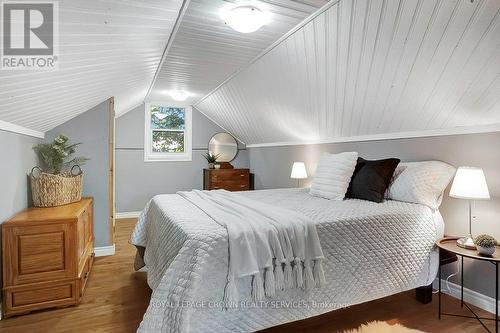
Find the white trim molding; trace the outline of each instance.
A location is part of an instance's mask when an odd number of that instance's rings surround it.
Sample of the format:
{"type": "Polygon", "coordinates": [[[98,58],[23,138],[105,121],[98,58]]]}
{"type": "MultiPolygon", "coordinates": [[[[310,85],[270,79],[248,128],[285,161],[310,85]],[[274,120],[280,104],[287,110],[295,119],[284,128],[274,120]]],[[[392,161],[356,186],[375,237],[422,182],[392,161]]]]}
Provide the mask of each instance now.
{"type": "Polygon", "coordinates": [[[247,148],[273,147],[284,146],[295,146],[320,144],[341,143],[356,142],[375,141],[386,140],[405,139],[429,137],[447,136],[456,135],[474,134],[498,132],[500,131],[500,123],[496,124],[472,126],[455,127],[451,128],[431,130],[414,131],[404,132],[377,134],[346,137],[341,137],[322,140],[315,140],[300,142],[275,142],[271,143],[249,144],[246,145],[247,148]]]}
{"type": "Polygon", "coordinates": [[[0,120],[0,130],[2,130],[14,133],[30,136],[40,138],[44,139],[43,138],[45,137],[45,133],[38,131],[34,130],[21,126],[15,124],[0,120]]]}
{"type": "MultiPolygon", "coordinates": [[[[472,290],[464,287],[464,301],[477,307],[489,312],[493,314],[495,313],[495,299],[472,290]]],[[[451,296],[455,298],[460,299],[461,292],[460,285],[450,282],[446,283],[446,279],[441,279],[441,289],[443,293],[451,296]],[[447,285],[447,284],[449,285],[449,291],[447,285]]],[[[438,290],[438,279],[436,278],[433,284],[434,289],[438,290]]],[[[500,301],[499,304],[500,307],[500,301]]]]}
{"type": "Polygon", "coordinates": [[[114,255],[115,253],[115,246],[114,244],[110,246],[96,247],[94,247],[95,258],[96,257],[100,257],[114,255]]]}
{"type": "Polygon", "coordinates": [[[140,216],[141,211],[134,211],[130,212],[122,212],[116,213],[116,214],[115,218],[118,219],[137,218],[140,216]]]}

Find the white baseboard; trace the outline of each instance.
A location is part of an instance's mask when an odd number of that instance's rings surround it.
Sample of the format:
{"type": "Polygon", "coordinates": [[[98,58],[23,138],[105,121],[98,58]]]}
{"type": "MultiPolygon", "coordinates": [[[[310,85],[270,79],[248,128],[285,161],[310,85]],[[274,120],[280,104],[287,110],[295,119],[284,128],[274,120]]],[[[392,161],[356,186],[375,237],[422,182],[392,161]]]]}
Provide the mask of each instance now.
{"type": "Polygon", "coordinates": [[[95,247],[94,249],[95,257],[109,256],[115,254],[115,245],[113,245],[111,246],[95,247]]]}
{"type": "MultiPolygon", "coordinates": [[[[489,312],[493,314],[495,313],[495,299],[491,297],[484,295],[470,289],[464,287],[464,301],[477,307],[489,312]]],[[[455,298],[460,299],[461,293],[460,285],[453,283],[449,282],[450,289],[448,292],[447,284],[446,280],[442,279],[441,285],[441,289],[443,293],[447,294],[455,298]]],[[[433,286],[437,291],[438,287],[438,279],[436,279],[433,284],[433,286]]],[[[500,301],[499,303],[499,310],[500,308],[500,301]]]]}
{"type": "Polygon", "coordinates": [[[138,218],[141,212],[142,211],[135,211],[131,212],[122,212],[116,213],[116,219],[136,218],[138,218]]]}

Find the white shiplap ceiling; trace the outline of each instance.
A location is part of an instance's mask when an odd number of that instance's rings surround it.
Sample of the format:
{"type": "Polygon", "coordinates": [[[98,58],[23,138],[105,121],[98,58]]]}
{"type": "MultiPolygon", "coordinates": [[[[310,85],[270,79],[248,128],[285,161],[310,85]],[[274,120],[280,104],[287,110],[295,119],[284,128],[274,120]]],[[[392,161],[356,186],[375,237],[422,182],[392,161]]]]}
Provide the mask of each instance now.
{"type": "Polygon", "coordinates": [[[188,102],[192,102],[207,94],[231,74],[240,68],[289,30],[325,4],[328,0],[241,0],[236,1],[210,0],[92,0],[59,0],[59,27],[60,43],[59,70],[51,72],[13,71],[0,71],[0,127],[32,135],[41,134],[89,109],[114,95],[116,114],[121,115],[146,100],[169,100],[164,91],[172,89],[184,89],[194,94],[188,102]],[[253,4],[272,13],[272,22],[255,33],[247,35],[238,33],[224,24],[218,13],[224,6],[249,3],[253,4]]]}
{"type": "Polygon", "coordinates": [[[334,3],[308,23],[272,48],[195,105],[201,111],[248,144],[252,145],[335,141],[344,138],[392,137],[396,133],[421,133],[444,130],[466,132],[467,128],[487,125],[498,130],[500,122],[500,1],[496,0],[369,0],[342,0],[334,3]]]}
{"type": "Polygon", "coordinates": [[[156,80],[152,90],[147,99],[151,101],[162,101],[171,99],[168,92],[172,90],[184,90],[192,94],[184,103],[192,103],[202,98],[229,76],[246,64],[261,52],[306,18],[328,2],[327,0],[293,0],[234,1],[214,0],[191,0],[183,17],[177,32],[156,80]],[[237,4],[248,4],[253,4],[272,15],[270,22],[254,33],[244,34],[237,32],[224,23],[220,16],[220,12],[223,8],[237,4]]]}
{"type": "Polygon", "coordinates": [[[114,95],[117,114],[123,112],[143,102],[148,88],[151,83],[164,49],[180,10],[183,0],[65,0],[59,2],[59,26],[60,44],[59,69],[51,72],[15,71],[0,70],[0,121],[4,121],[36,131],[44,132],[89,109],[114,95]]]}
{"type": "Polygon", "coordinates": [[[74,117],[110,97],[115,96],[117,114],[123,114],[145,100],[154,101],[169,100],[168,90],[188,90],[192,95],[187,101],[249,145],[332,141],[381,135],[408,134],[476,126],[500,124],[500,0],[339,0],[326,5],[328,0],[93,0],[67,0],[59,2],[60,40],[60,68],[53,72],[0,71],[0,129],[5,122],[34,131],[44,132],[74,117]],[[224,24],[219,14],[224,6],[249,2],[272,14],[272,21],[253,34],[240,34],[224,24]],[[297,28],[292,29],[314,12],[317,13],[297,28]]]}

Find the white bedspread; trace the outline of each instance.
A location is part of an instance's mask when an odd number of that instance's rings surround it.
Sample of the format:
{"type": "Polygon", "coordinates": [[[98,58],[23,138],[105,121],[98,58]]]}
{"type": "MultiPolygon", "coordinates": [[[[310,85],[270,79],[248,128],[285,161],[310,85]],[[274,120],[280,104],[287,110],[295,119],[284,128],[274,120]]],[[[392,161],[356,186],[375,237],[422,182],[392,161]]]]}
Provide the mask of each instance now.
{"type": "Polygon", "coordinates": [[[381,204],[358,200],[331,201],[310,196],[304,188],[243,192],[233,194],[297,211],[313,219],[316,223],[325,258],[324,263],[326,287],[308,290],[294,289],[275,293],[275,297],[257,303],[251,301],[250,279],[237,284],[241,301],[239,309],[222,310],[222,303],[228,268],[228,242],[226,229],[214,221],[202,211],[179,195],[158,195],[148,203],[133,233],[131,240],[132,244],[145,247],[144,260],[148,270],[148,282],[153,291],[150,304],[139,328],[139,332],[249,332],[316,315],[342,307],[364,302],[432,283],[437,271],[437,254],[433,250],[435,240],[443,236],[443,223],[439,213],[425,206],[388,200],[381,204]]]}

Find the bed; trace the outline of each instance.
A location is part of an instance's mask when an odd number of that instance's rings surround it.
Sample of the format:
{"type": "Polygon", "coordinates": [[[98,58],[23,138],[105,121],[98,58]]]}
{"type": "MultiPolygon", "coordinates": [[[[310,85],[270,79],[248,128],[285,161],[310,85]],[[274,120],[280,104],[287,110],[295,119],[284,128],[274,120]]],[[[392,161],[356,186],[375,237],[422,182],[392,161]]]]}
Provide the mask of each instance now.
{"type": "Polygon", "coordinates": [[[131,238],[131,243],[144,250],[141,254],[148,274],[148,283],[153,291],[150,303],[138,330],[140,332],[250,332],[317,315],[347,306],[365,302],[429,284],[434,280],[438,266],[438,257],[434,247],[435,240],[443,236],[444,224],[439,211],[424,205],[391,200],[378,203],[354,199],[339,201],[327,200],[309,195],[308,189],[277,189],[233,193],[236,198],[243,197],[299,212],[313,219],[317,224],[317,229],[325,257],[324,266],[326,285],[309,290],[295,289],[277,292],[275,297],[256,302],[251,299],[251,281],[240,281],[237,286],[241,300],[237,308],[225,308],[222,303],[228,268],[228,237],[226,229],[178,194],[158,195],[149,202],[140,217],[131,238]]]}

